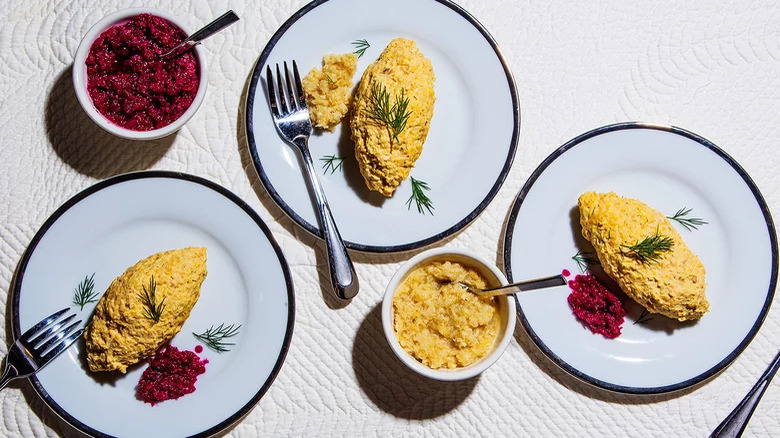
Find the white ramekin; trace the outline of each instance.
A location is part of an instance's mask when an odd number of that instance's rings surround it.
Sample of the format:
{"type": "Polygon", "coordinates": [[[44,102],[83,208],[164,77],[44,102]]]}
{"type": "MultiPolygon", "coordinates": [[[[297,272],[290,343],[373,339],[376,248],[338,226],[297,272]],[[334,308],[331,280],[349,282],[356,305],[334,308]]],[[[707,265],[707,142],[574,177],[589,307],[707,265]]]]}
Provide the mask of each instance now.
{"type": "Polygon", "coordinates": [[[516,322],[516,301],[510,296],[502,296],[498,297],[500,308],[502,324],[492,350],[477,362],[466,367],[455,369],[432,369],[424,365],[404,350],[397,339],[393,322],[393,298],[399,286],[410,272],[424,263],[447,260],[457,262],[476,269],[492,284],[499,285],[506,285],[507,281],[504,275],[496,266],[477,254],[467,251],[449,248],[435,248],[423,252],[408,260],[396,273],[390,281],[386,289],[381,311],[383,330],[392,350],[401,361],[412,370],[422,375],[433,379],[445,381],[454,381],[466,379],[479,375],[499,359],[512,339],[516,322]]]}
{"type": "Polygon", "coordinates": [[[158,129],[147,131],[135,131],[118,126],[101,114],[93,104],[87,90],[87,76],[86,59],[93,43],[104,31],[113,25],[120,23],[140,14],[147,13],[166,19],[177,26],[185,32],[189,34],[183,22],[178,18],[163,11],[150,8],[131,8],[118,11],[108,15],[96,23],[83,37],[75,55],[72,74],[74,88],[79,102],[87,114],[94,122],[107,131],[120,137],[133,140],[150,140],[165,137],[179,130],[197,111],[205,97],[208,79],[205,55],[205,50],[199,45],[194,48],[199,66],[199,83],[198,90],[192,103],[182,116],[170,124],[158,129]]]}

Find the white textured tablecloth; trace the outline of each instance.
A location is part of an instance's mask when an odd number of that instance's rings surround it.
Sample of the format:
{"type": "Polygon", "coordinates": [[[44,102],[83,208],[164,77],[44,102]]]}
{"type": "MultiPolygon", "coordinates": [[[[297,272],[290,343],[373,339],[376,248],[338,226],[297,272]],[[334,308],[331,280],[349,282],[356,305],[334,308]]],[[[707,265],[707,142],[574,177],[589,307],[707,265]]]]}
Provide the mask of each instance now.
{"type": "MultiPolygon", "coordinates": [[[[323,247],[282,213],[262,187],[251,164],[245,139],[242,105],[250,69],[273,32],[306,2],[302,0],[201,0],[186,2],[151,0],[143,3],[183,16],[193,29],[230,8],[238,12],[241,22],[206,42],[210,86],[202,108],[176,136],[151,143],[133,143],[113,137],[92,123],[78,105],[71,82],[70,65],[82,35],[106,13],[142,3],[132,1],[42,0],[1,0],[0,5],[0,100],[0,295],[7,333],[10,329],[7,290],[22,253],[41,224],[61,203],[92,183],[123,172],[146,169],[180,170],[219,182],[249,203],[267,222],[286,257],[294,277],[297,311],[293,339],[286,362],[272,387],[249,415],[227,433],[233,436],[280,435],[404,435],[635,436],[706,436],[746,393],[780,346],[780,311],[776,303],[751,345],[723,373],[691,390],[675,394],[644,397],[616,395],[589,387],[566,375],[541,354],[521,328],[502,359],[478,379],[463,383],[435,383],[414,375],[392,356],[381,331],[378,302],[393,271],[410,255],[354,255],[363,289],[349,306],[339,307],[320,284],[328,284],[323,247]]],[[[521,134],[513,168],[498,195],[477,220],[445,245],[468,248],[501,262],[498,250],[509,207],[530,172],[555,148],[580,133],[605,124],[635,120],[677,125],[706,137],[735,158],[754,179],[777,219],[780,211],[780,3],[773,1],[656,2],[652,1],[547,2],[461,0],[461,4],[493,34],[515,76],[522,110],[521,134]]],[[[0,436],[49,436],[77,434],[41,402],[27,381],[19,381],[0,393],[0,436]]],[[[773,382],[745,432],[747,436],[780,436],[780,381],[773,382]]],[[[3,333],[0,348],[5,354],[7,339],[3,333]]]]}

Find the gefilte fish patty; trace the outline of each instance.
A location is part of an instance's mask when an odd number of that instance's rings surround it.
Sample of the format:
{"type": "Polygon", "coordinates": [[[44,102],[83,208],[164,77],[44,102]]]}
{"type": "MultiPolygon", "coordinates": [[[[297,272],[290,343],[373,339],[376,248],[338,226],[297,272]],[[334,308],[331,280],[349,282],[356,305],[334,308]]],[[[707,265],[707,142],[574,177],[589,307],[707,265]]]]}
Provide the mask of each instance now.
{"type": "Polygon", "coordinates": [[[362,175],[368,188],[387,197],[392,196],[397,187],[409,176],[410,171],[421,154],[429,129],[434,107],[434,75],[431,61],[423,55],[412,40],[400,38],[390,42],[378,59],[365,70],[354,97],[350,126],[352,139],[355,145],[355,155],[362,175]],[[388,107],[392,107],[402,95],[409,100],[407,109],[410,114],[402,131],[395,137],[388,126],[371,116],[371,109],[376,107],[376,86],[387,91],[388,107]]]}
{"type": "Polygon", "coordinates": [[[87,350],[87,361],[91,371],[109,371],[118,370],[125,374],[127,367],[152,355],[179,332],[199,297],[201,285],[206,277],[206,247],[189,247],[154,254],[136,263],[113,281],[98,302],[91,320],[84,334],[87,350]],[[146,292],[150,293],[154,288],[156,303],[164,305],[158,322],[149,317],[149,307],[143,297],[146,292]],[[150,285],[153,277],[154,286],[150,285]]]}
{"type": "Polygon", "coordinates": [[[638,200],[622,197],[614,193],[602,193],[588,192],[581,195],[578,202],[583,236],[592,244],[603,269],[620,287],[627,295],[649,311],[682,321],[699,319],[708,311],[709,305],[705,295],[705,268],[696,255],[692,253],[665,215],[638,200]],[[627,246],[634,245],[649,236],[657,235],[673,238],[672,250],[657,253],[659,259],[643,261],[631,253],[627,246]]]}

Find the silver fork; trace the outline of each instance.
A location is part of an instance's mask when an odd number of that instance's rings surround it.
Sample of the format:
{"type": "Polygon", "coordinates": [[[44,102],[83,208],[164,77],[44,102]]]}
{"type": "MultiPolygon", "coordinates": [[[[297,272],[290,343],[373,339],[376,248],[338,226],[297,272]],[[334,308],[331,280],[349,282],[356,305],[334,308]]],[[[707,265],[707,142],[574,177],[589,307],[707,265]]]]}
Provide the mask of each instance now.
{"type": "Polygon", "coordinates": [[[25,332],[10,347],[6,360],[5,368],[0,380],[0,389],[2,389],[13,379],[26,377],[37,372],[65,350],[82,335],[83,329],[74,330],[82,321],[76,321],[66,327],[66,324],[74,318],[76,314],[72,314],[60,320],[59,318],[67,312],[69,308],[65,308],[47,317],[25,332]]]}
{"type": "Polygon", "coordinates": [[[748,422],[772,379],[780,367],[780,350],[778,352],[763,374],[742,400],[711,434],[709,438],[733,438],[740,437],[746,428],[748,422]]]}
{"type": "Polygon", "coordinates": [[[303,158],[306,174],[313,189],[317,206],[317,210],[322,228],[322,236],[325,241],[331,281],[336,296],[342,299],[351,299],[358,293],[359,283],[354,267],[336,225],[315,169],[308,146],[308,141],[312,128],[308,110],[296,62],[292,61],[294,84],[291,80],[286,61],[284,64],[284,84],[278,63],[276,66],[276,85],[270,66],[267,66],[267,86],[270,108],[277,131],[284,140],[297,147],[303,158]]]}

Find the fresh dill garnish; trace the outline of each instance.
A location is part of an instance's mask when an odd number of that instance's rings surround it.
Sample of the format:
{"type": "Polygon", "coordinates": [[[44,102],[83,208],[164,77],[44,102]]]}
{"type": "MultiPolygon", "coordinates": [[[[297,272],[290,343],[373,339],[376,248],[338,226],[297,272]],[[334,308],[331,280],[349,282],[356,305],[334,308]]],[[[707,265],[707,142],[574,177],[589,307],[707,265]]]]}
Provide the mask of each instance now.
{"type": "Polygon", "coordinates": [[[216,327],[212,326],[201,334],[193,333],[194,336],[210,348],[220,353],[231,350],[227,347],[235,345],[235,343],[225,342],[225,339],[236,335],[241,325],[236,326],[232,324],[225,326],[223,323],[216,327]]]}
{"type": "Polygon", "coordinates": [[[643,309],[642,313],[641,314],[637,320],[633,323],[634,325],[638,323],[641,324],[645,324],[653,320],[653,318],[650,313],[647,309],[643,309]]]}
{"type": "Polygon", "coordinates": [[[676,212],[674,216],[667,216],[668,219],[676,221],[689,231],[696,230],[699,228],[697,227],[709,223],[701,218],[693,217],[687,217],[692,209],[683,207],[676,212]]]}
{"type": "Polygon", "coordinates": [[[153,276],[150,277],[148,290],[146,286],[142,286],[144,292],[137,294],[145,306],[144,312],[144,316],[154,321],[155,323],[159,321],[162,313],[165,308],[165,297],[157,304],[156,289],[156,283],[153,276]]]}
{"type": "Polygon", "coordinates": [[[429,191],[430,189],[427,183],[410,176],[412,187],[412,194],[406,202],[406,204],[409,210],[413,201],[416,205],[417,209],[419,213],[424,214],[426,209],[432,216],[434,208],[430,199],[425,193],[424,191],[429,191]]]}
{"type": "Polygon", "coordinates": [[[588,269],[588,265],[600,265],[600,261],[596,258],[592,252],[588,251],[584,251],[578,250],[576,254],[571,257],[577,264],[582,273],[585,273],[588,269]]]}
{"type": "Polygon", "coordinates": [[[386,126],[391,137],[391,140],[399,141],[398,135],[405,129],[408,120],[412,112],[408,110],[409,100],[402,88],[400,95],[396,95],[393,103],[391,105],[391,98],[390,94],[385,86],[378,82],[372,82],[368,106],[366,110],[369,117],[386,126]]]}
{"type": "Polygon", "coordinates": [[[362,57],[365,52],[370,46],[366,39],[361,39],[359,40],[354,41],[351,43],[355,48],[356,50],[352,53],[355,53],[358,57],[358,58],[362,57]]]}
{"type": "Polygon", "coordinates": [[[84,280],[75,288],[74,293],[73,303],[79,306],[82,311],[84,307],[87,303],[97,302],[98,292],[94,291],[94,273],[90,276],[85,276],[84,280]]]}
{"type": "Polygon", "coordinates": [[[328,84],[334,84],[335,82],[329,75],[325,74],[326,82],[327,80],[328,84]]]}
{"type": "Polygon", "coordinates": [[[661,235],[657,229],[655,235],[649,236],[633,245],[621,245],[621,248],[626,248],[628,254],[636,258],[644,263],[652,262],[657,263],[661,257],[661,253],[666,252],[671,250],[674,244],[674,240],[668,236],[661,235]]]}
{"type": "Polygon", "coordinates": [[[343,164],[344,158],[339,157],[334,155],[326,155],[320,158],[323,163],[323,168],[324,172],[332,174],[341,169],[343,164]]]}

